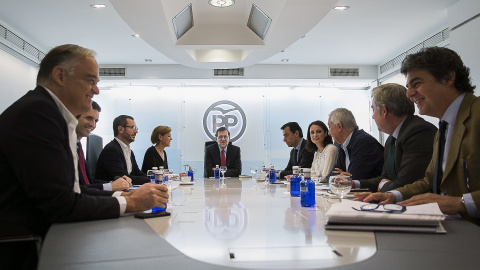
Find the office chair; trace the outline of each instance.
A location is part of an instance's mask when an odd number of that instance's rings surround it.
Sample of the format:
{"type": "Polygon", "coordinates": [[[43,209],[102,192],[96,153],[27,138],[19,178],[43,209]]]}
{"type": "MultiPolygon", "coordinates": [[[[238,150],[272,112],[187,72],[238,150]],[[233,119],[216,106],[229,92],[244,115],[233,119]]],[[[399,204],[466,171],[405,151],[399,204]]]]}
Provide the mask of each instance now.
{"type": "Polygon", "coordinates": [[[86,160],[90,169],[91,175],[95,175],[97,161],[100,154],[103,149],[103,138],[97,135],[91,134],[87,139],[87,147],[86,160]]]}

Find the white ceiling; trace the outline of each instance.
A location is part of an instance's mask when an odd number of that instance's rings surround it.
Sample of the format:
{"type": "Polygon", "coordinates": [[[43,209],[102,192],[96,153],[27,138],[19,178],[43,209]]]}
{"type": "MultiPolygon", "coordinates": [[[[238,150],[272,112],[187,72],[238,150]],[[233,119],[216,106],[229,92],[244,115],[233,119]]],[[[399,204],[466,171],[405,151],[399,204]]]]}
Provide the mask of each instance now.
{"type": "MultiPolygon", "coordinates": [[[[72,43],[93,49],[98,53],[97,60],[100,65],[117,64],[180,64],[210,69],[212,66],[195,65],[194,61],[185,61],[185,51],[174,44],[175,40],[164,36],[155,40],[156,25],[146,23],[155,12],[148,13],[146,4],[157,2],[157,5],[166,10],[173,9],[192,3],[194,10],[194,19],[196,26],[205,23],[216,24],[220,21],[246,21],[252,1],[272,13],[272,19],[293,16],[299,22],[289,27],[282,26],[287,40],[268,41],[268,37],[276,32],[275,24],[282,25],[277,21],[272,21],[272,27],[265,40],[265,47],[257,46],[257,50],[271,50],[256,59],[259,64],[298,65],[379,65],[384,63],[433,34],[448,27],[447,8],[459,0],[339,0],[336,5],[345,5],[351,7],[346,11],[337,11],[329,8],[336,0],[323,1],[323,8],[328,7],[324,18],[320,7],[316,18],[309,13],[304,17],[296,15],[295,11],[319,7],[310,0],[237,0],[236,6],[243,11],[238,14],[229,16],[221,15],[226,9],[209,7],[206,0],[69,0],[1,0],[0,9],[0,22],[44,52],[59,44],[72,43]],[[90,4],[104,3],[108,8],[92,9],[90,4]],[[293,1],[299,5],[298,9],[286,8],[293,1]],[[140,38],[131,37],[136,33],[140,33],[140,38]],[[144,59],[151,59],[152,63],[146,63],[144,59]],[[280,6],[284,9],[279,11],[274,8],[280,6]],[[290,59],[286,64],[281,59],[290,59]],[[306,31],[299,33],[298,28],[306,31]],[[279,5],[272,8],[267,5],[279,5]],[[145,33],[145,41],[141,36],[145,33]],[[283,47],[273,43],[280,43],[283,47]]],[[[168,25],[170,13],[166,11],[158,16],[168,25]]],[[[246,66],[257,63],[249,61],[246,66]]]]}

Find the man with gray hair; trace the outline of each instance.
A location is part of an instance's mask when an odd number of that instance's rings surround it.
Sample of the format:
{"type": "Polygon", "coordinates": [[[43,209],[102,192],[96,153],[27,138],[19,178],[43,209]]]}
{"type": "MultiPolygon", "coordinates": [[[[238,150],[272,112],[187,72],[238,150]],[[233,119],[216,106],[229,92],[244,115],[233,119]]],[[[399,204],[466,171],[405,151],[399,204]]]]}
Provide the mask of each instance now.
{"type": "Polygon", "coordinates": [[[385,160],[381,176],[368,179],[353,181],[353,188],[369,188],[373,193],[378,191],[385,192],[412,183],[423,176],[432,156],[433,150],[433,141],[437,128],[432,124],[426,121],[422,118],[414,115],[414,104],[409,99],[406,94],[407,90],[404,86],[393,83],[377,86],[372,91],[372,107],[373,113],[372,117],[375,121],[380,131],[390,135],[385,143],[384,160],[385,160]]]}
{"type": "Polygon", "coordinates": [[[333,138],[335,143],[340,145],[339,154],[332,173],[348,175],[355,179],[367,179],[379,176],[381,173],[384,161],[383,154],[383,146],[373,137],[364,131],[359,130],[352,112],[345,108],[338,108],[330,113],[328,123],[329,129],[329,133],[333,138]]]}

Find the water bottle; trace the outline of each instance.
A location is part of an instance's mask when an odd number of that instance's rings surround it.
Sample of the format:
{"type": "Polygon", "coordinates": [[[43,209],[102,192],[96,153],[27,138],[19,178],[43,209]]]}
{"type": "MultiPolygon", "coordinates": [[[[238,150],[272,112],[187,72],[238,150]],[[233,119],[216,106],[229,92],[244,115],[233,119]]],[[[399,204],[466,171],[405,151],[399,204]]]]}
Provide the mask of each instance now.
{"type": "Polygon", "coordinates": [[[155,183],[155,171],[152,171],[150,175],[150,183],[155,183]]]}
{"type": "Polygon", "coordinates": [[[276,182],[276,172],[274,168],[274,165],[272,165],[271,164],[269,173],[270,183],[272,183],[272,184],[276,182]]]}
{"type": "Polygon", "coordinates": [[[290,178],[290,193],[292,197],[300,197],[300,185],[301,177],[299,174],[299,168],[298,166],[294,166],[292,167],[293,171],[293,175],[290,178]]]}
{"type": "Polygon", "coordinates": [[[191,177],[191,182],[195,181],[194,180],[194,174],[191,166],[189,166],[189,171],[188,169],[187,175],[191,177]]]}
{"type": "Polygon", "coordinates": [[[302,177],[302,179],[300,183],[300,189],[301,203],[302,207],[314,207],[315,205],[315,183],[311,180],[310,175],[310,169],[304,169],[304,177],[302,177]]]}
{"type": "MultiPolygon", "coordinates": [[[[160,174],[162,173],[155,167],[153,169],[152,167],[152,172],[150,176],[150,182],[156,184],[161,184],[161,180],[160,181],[156,180],[160,177],[164,178],[162,177],[164,176],[160,174]]],[[[152,213],[156,213],[161,211],[165,211],[168,205],[164,204],[164,207],[156,207],[152,208],[152,213]]]]}
{"type": "Polygon", "coordinates": [[[219,165],[216,165],[215,172],[214,170],[214,175],[216,179],[220,179],[220,170],[219,165]]]}

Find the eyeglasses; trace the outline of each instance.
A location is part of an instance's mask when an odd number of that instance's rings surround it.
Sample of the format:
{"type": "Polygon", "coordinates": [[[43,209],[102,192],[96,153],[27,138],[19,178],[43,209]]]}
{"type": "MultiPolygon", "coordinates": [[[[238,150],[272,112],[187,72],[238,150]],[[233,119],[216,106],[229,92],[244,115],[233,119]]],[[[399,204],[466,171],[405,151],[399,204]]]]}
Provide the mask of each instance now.
{"type": "Polygon", "coordinates": [[[135,131],[138,131],[138,128],[135,126],[122,126],[125,127],[131,128],[135,131]]]}
{"type": "Polygon", "coordinates": [[[224,136],[217,136],[217,138],[222,139],[226,139],[229,137],[226,135],[222,135],[224,136]]]}
{"type": "Polygon", "coordinates": [[[360,206],[360,210],[354,207],[351,208],[357,211],[365,211],[376,212],[395,213],[400,214],[406,211],[406,206],[404,206],[396,204],[367,204],[360,206]],[[383,210],[378,208],[381,206],[383,210]]]}

